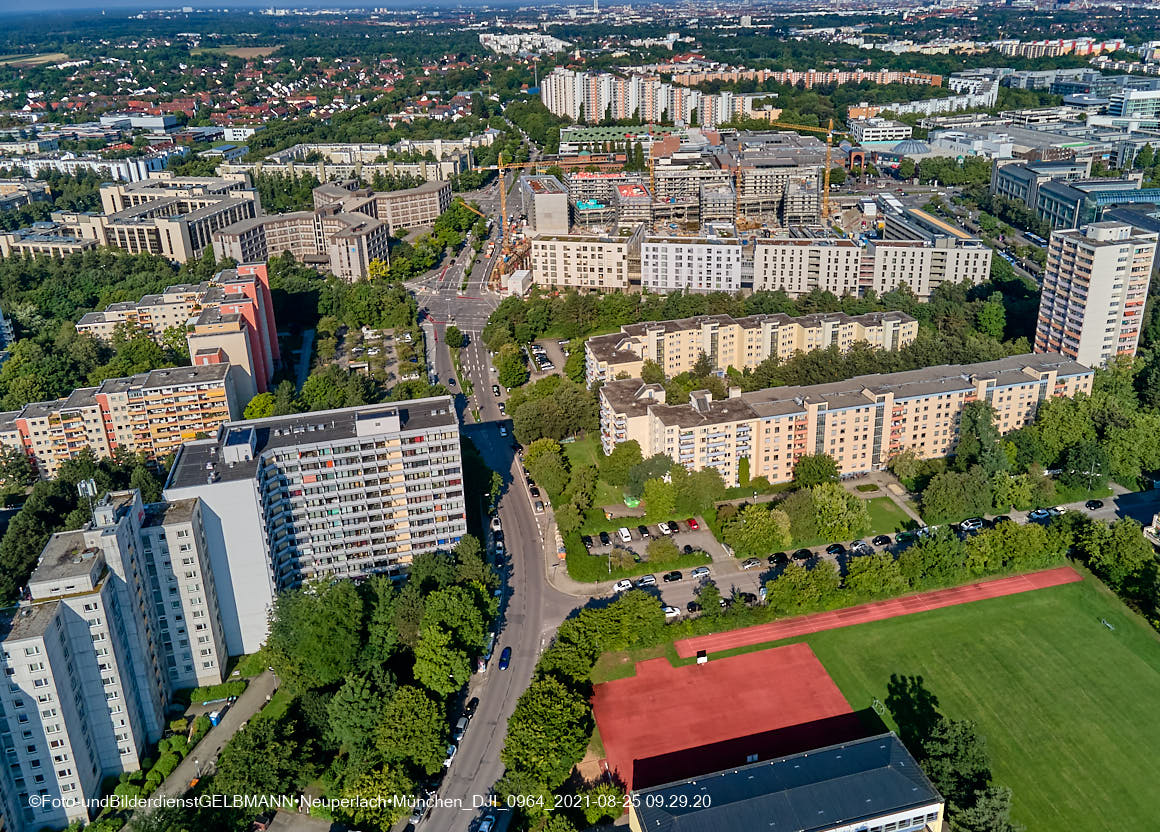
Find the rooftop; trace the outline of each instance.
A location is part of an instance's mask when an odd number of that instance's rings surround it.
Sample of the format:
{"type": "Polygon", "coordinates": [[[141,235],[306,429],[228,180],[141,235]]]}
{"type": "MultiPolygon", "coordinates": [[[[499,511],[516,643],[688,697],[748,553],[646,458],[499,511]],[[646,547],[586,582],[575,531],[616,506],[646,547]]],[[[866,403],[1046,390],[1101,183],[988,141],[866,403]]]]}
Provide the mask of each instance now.
{"type": "Polygon", "coordinates": [[[566,194],[567,192],[563,184],[554,176],[525,176],[520,176],[520,182],[521,188],[525,188],[535,195],[552,194],[566,194]]]}
{"type": "Polygon", "coordinates": [[[359,436],[359,424],[379,415],[398,414],[402,433],[438,427],[457,428],[458,420],[449,396],[432,398],[226,423],[219,428],[217,438],[184,443],[175,460],[165,488],[182,488],[205,485],[209,482],[235,481],[253,478],[262,454],[279,448],[324,446],[359,436]],[[253,434],[253,455],[249,461],[228,463],[223,449],[249,442],[249,431],[253,434]]]}
{"type": "Polygon", "coordinates": [[[36,583],[88,576],[93,569],[93,560],[97,552],[86,544],[83,532],[78,530],[57,533],[51,536],[45,546],[30,579],[30,583],[36,583]]]}
{"type": "Polygon", "coordinates": [[[761,829],[770,832],[808,832],[850,826],[882,816],[942,803],[941,797],[895,734],[888,733],[639,791],[636,811],[645,832],[723,832],[735,829],[761,829]]]}

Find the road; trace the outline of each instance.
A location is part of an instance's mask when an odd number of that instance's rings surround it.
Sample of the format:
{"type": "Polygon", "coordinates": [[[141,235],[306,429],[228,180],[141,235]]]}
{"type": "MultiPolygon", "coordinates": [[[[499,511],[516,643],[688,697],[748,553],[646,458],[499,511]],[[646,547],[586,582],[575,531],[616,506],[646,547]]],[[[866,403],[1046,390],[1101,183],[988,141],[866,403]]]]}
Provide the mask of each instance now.
{"type": "Polygon", "coordinates": [[[315,336],[315,329],[311,328],[305,330],[302,335],[302,341],[299,354],[298,364],[296,368],[296,388],[300,391],[309,375],[311,362],[313,341],[315,336]]]}
{"type": "Polygon", "coordinates": [[[268,670],[250,681],[246,689],[226,712],[218,725],[212,728],[201,741],[158,788],[152,797],[159,798],[180,796],[188,790],[191,780],[214,768],[220,751],[231,738],[240,730],[242,725],[258,713],[277,689],[278,685],[277,677],[268,670]]]}

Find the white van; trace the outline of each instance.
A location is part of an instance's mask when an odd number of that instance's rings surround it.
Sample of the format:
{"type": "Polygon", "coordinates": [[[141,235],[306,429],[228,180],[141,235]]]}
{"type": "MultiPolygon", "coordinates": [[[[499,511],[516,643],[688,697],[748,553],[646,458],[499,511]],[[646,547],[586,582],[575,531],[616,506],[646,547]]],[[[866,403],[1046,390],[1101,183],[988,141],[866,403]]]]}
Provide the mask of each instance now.
{"type": "Polygon", "coordinates": [[[618,535],[623,542],[627,543],[631,542],[631,533],[627,527],[622,527],[618,529],[618,535]]]}

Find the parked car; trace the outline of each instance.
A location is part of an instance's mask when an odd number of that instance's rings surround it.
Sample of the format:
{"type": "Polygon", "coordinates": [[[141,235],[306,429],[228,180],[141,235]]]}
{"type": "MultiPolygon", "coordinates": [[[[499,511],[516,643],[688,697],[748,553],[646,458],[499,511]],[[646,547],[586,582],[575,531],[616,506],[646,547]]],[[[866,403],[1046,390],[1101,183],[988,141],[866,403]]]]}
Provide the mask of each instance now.
{"type": "Polygon", "coordinates": [[[506,415],[506,405],[502,400],[498,404],[498,408],[501,415],[506,415]]]}
{"type": "Polygon", "coordinates": [[[683,574],[679,571],[675,570],[664,574],[662,580],[666,583],[677,582],[683,579],[683,574]]]}
{"type": "Polygon", "coordinates": [[[593,545],[593,539],[587,535],[583,535],[581,539],[582,543],[586,549],[591,549],[593,545]]]}
{"type": "Polygon", "coordinates": [[[807,548],[802,548],[793,552],[793,558],[797,560],[807,560],[813,557],[813,552],[807,548]]]}
{"type": "Polygon", "coordinates": [[[757,557],[752,557],[745,560],[742,565],[742,570],[748,570],[759,567],[761,565],[761,561],[757,557]]]}
{"type": "Polygon", "coordinates": [[[1066,506],[1061,505],[1050,508],[1049,511],[1053,517],[1060,516],[1068,510],[1066,506]]]}
{"type": "Polygon", "coordinates": [[[887,546],[891,545],[892,541],[889,535],[877,535],[871,541],[874,546],[887,546]]]}
{"type": "Polygon", "coordinates": [[[473,697],[468,700],[464,707],[464,713],[468,718],[473,717],[479,705],[479,701],[478,697],[473,697]]]}
{"type": "Polygon", "coordinates": [[[643,525],[638,525],[637,529],[641,537],[641,539],[646,540],[650,539],[650,533],[647,526],[643,525]]]}
{"type": "Polygon", "coordinates": [[[454,742],[459,743],[462,739],[469,725],[469,718],[463,715],[457,722],[452,734],[452,738],[454,742]]]}
{"type": "Polygon", "coordinates": [[[483,818],[479,825],[477,832],[492,832],[496,822],[495,816],[489,814],[483,818]]]}
{"type": "Polygon", "coordinates": [[[500,388],[498,384],[493,384],[492,387],[493,396],[498,398],[501,394],[500,388]]]}
{"type": "Polygon", "coordinates": [[[496,532],[501,531],[502,527],[501,521],[498,516],[494,516],[491,520],[490,525],[491,530],[496,532]]]}
{"type": "Polygon", "coordinates": [[[695,531],[699,529],[699,524],[695,518],[688,518],[686,521],[689,531],[695,531]]]}
{"type": "Polygon", "coordinates": [[[695,601],[690,601],[686,606],[686,610],[690,613],[695,613],[701,611],[701,606],[695,601]]]}
{"type": "Polygon", "coordinates": [[[690,574],[692,578],[708,577],[710,573],[709,568],[705,566],[701,566],[693,569],[690,574]]]}
{"type": "Polygon", "coordinates": [[[656,586],[657,581],[654,575],[649,574],[641,577],[636,581],[635,586],[639,588],[650,586],[656,586]]]}
{"type": "Polygon", "coordinates": [[[658,527],[664,536],[670,535],[674,532],[670,527],[669,523],[663,521],[658,524],[658,527]]]}
{"type": "Polygon", "coordinates": [[[601,531],[598,535],[599,540],[602,545],[606,546],[610,545],[611,541],[610,537],[607,532],[601,531]]]}
{"type": "Polygon", "coordinates": [[[862,540],[856,540],[851,543],[850,548],[851,552],[856,555],[868,555],[873,553],[872,547],[862,540]]]}
{"type": "Polygon", "coordinates": [[[539,488],[533,485],[529,490],[530,496],[533,498],[539,498],[541,495],[539,488]]]}
{"type": "Polygon", "coordinates": [[[1089,510],[1095,510],[1099,509],[1103,507],[1103,501],[1095,499],[1090,499],[1085,504],[1085,508],[1089,510]]]}
{"type": "Polygon", "coordinates": [[[1029,520],[1034,521],[1039,521],[1046,520],[1052,517],[1052,512],[1048,509],[1042,508],[1038,508],[1031,511],[1028,516],[1029,520]]]}
{"type": "Polygon", "coordinates": [[[667,620],[671,620],[679,617],[681,613],[679,609],[673,606],[665,605],[663,608],[664,615],[667,620]]]}
{"type": "Polygon", "coordinates": [[[632,589],[632,582],[627,579],[623,579],[615,583],[613,589],[615,593],[624,592],[632,589]]]}
{"type": "Polygon", "coordinates": [[[631,542],[632,538],[629,529],[626,527],[620,527],[617,532],[619,537],[622,542],[627,543],[631,542]]]}
{"type": "Polygon", "coordinates": [[[960,530],[966,532],[977,531],[983,528],[984,524],[983,518],[979,517],[969,518],[960,522],[959,526],[960,530]]]}
{"type": "Polygon", "coordinates": [[[845,546],[839,543],[830,544],[826,549],[826,553],[835,556],[845,554],[847,550],[845,546]]]}
{"type": "Polygon", "coordinates": [[[447,750],[447,755],[443,764],[446,769],[450,767],[457,752],[457,745],[453,744],[449,744],[447,750]]]}
{"type": "Polygon", "coordinates": [[[781,563],[785,563],[788,559],[786,552],[777,552],[767,557],[767,562],[769,566],[775,566],[781,563]]]}
{"type": "Polygon", "coordinates": [[[507,670],[510,664],[512,651],[510,646],[506,646],[503,650],[500,657],[499,666],[499,671],[507,670]]]}
{"type": "Polygon", "coordinates": [[[539,514],[543,513],[545,509],[545,504],[541,501],[538,500],[534,503],[533,508],[535,513],[539,514]]]}
{"type": "Polygon", "coordinates": [[[992,527],[994,527],[1003,522],[1011,522],[1010,516],[1006,515],[997,516],[991,521],[992,527]]]}

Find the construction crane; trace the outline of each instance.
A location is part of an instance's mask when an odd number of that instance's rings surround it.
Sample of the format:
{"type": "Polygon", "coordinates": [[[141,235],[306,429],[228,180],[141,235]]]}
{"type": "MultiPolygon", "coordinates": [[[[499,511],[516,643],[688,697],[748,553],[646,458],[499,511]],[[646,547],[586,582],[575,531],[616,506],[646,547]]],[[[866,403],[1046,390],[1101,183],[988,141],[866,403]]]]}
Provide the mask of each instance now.
{"type": "Polygon", "coordinates": [[[458,196],[454,200],[473,213],[486,220],[488,219],[486,214],[470,204],[460,196],[458,196]]]}
{"type": "Polygon", "coordinates": [[[508,218],[506,205],[508,188],[505,179],[507,170],[517,169],[522,170],[530,166],[536,171],[546,166],[531,161],[504,163],[501,155],[496,165],[484,166],[477,166],[474,170],[494,170],[500,173],[499,181],[501,205],[500,242],[500,258],[495,270],[500,278],[504,276],[506,265],[504,256],[510,252],[507,235],[507,228],[508,218]]]}

